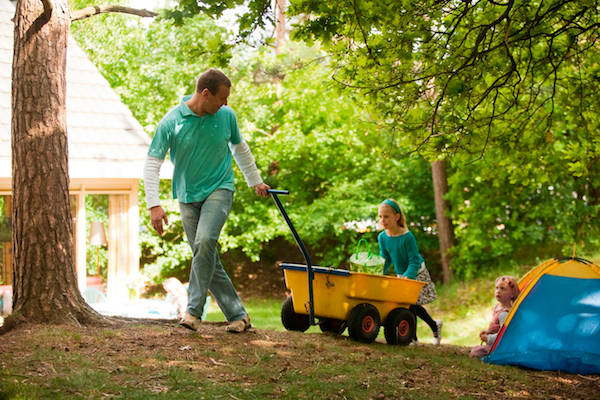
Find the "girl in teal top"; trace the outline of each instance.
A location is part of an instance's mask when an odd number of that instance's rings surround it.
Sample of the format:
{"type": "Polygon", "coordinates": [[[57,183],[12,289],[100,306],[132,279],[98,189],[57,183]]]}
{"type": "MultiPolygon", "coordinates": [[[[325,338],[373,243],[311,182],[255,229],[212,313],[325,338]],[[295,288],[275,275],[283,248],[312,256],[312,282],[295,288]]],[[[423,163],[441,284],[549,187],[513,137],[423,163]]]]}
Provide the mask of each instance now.
{"type": "MultiPolygon", "coordinates": [[[[410,305],[409,310],[428,324],[433,333],[435,344],[440,344],[442,320],[434,321],[422,304],[433,302],[437,297],[434,285],[417,246],[416,238],[407,228],[404,214],[396,201],[392,199],[386,199],[379,206],[378,214],[380,223],[384,230],[379,234],[378,239],[380,254],[385,260],[382,273],[386,274],[389,268],[393,264],[396,276],[409,279],[414,279],[426,282],[415,305],[410,305]]],[[[413,342],[418,341],[415,335],[413,342]]]]}
{"type": "Polygon", "coordinates": [[[396,275],[411,279],[415,279],[424,260],[418,251],[416,240],[412,232],[407,231],[399,236],[389,236],[384,229],[380,234],[378,238],[381,254],[385,261],[383,272],[385,276],[390,265],[393,264],[396,275]]]}

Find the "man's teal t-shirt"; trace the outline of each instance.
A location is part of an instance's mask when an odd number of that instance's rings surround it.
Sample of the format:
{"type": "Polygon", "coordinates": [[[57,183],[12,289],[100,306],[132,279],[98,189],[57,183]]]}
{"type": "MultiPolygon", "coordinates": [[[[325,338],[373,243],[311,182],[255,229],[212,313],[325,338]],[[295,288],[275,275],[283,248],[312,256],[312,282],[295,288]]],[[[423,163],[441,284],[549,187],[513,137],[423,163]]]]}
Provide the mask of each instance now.
{"type": "Polygon", "coordinates": [[[384,275],[392,263],[393,264],[396,275],[401,275],[414,280],[424,260],[420,254],[417,245],[416,239],[413,234],[409,231],[402,235],[398,236],[388,236],[384,230],[378,236],[378,242],[380,250],[380,255],[385,259],[384,268],[384,275]]]}
{"type": "Polygon", "coordinates": [[[157,128],[148,152],[149,156],[159,159],[164,159],[168,151],[174,166],[172,185],[173,197],[184,203],[199,202],[204,201],[215,189],[228,189],[235,192],[232,164],[232,158],[228,143],[237,144],[242,140],[234,111],[229,106],[223,106],[214,114],[206,114],[201,117],[191,111],[185,103],[192,95],[184,97],[179,105],[170,110],[160,122],[157,128]]]}

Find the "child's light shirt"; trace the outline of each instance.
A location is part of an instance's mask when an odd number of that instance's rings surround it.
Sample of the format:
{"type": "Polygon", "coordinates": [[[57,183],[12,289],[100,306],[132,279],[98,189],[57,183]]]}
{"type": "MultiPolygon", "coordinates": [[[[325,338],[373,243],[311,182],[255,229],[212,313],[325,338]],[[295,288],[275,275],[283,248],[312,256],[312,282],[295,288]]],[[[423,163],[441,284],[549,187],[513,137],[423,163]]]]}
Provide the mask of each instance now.
{"type": "Polygon", "coordinates": [[[384,230],[379,234],[378,239],[380,254],[385,260],[383,271],[384,275],[392,263],[394,266],[395,273],[410,279],[415,279],[420,268],[424,260],[420,254],[417,245],[416,239],[413,234],[409,231],[402,235],[398,236],[388,236],[384,230]]]}
{"type": "MultiPolygon", "coordinates": [[[[502,327],[508,315],[508,311],[503,311],[498,314],[498,321],[499,327],[502,327]]],[[[493,345],[496,340],[498,335],[499,335],[499,329],[498,332],[488,334],[486,342],[489,345],[493,345]]]]}
{"type": "Polygon", "coordinates": [[[497,303],[494,308],[492,315],[492,319],[488,327],[487,332],[489,334],[493,334],[498,333],[504,321],[504,320],[500,321],[500,316],[502,313],[506,313],[506,316],[510,311],[510,307],[506,307],[499,303],[497,303]]]}

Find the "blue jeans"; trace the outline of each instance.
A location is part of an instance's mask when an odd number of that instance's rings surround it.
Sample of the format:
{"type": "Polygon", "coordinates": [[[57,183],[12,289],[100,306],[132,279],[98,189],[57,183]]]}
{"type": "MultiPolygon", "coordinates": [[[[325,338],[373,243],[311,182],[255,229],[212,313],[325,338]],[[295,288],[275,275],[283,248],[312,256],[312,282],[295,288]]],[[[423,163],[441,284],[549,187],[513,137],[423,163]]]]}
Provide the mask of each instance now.
{"type": "Polygon", "coordinates": [[[210,290],[217,303],[229,322],[244,319],[247,313],[229,277],[221,264],[217,248],[217,243],[220,233],[232,207],[233,197],[233,192],[225,189],[218,189],[213,192],[203,202],[185,203],[180,203],[180,208],[183,227],[193,252],[193,256],[188,289],[188,302],[187,311],[191,314],[200,318],[202,316],[208,290],[210,290]]]}

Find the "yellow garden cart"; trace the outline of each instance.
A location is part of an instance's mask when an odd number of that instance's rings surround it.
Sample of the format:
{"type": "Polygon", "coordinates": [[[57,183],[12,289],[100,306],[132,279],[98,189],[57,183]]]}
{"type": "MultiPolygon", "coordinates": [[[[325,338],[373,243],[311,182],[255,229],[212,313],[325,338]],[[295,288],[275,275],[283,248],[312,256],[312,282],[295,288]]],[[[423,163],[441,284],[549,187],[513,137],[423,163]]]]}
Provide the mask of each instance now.
{"type": "Polygon", "coordinates": [[[341,269],[313,266],[308,252],[283,207],[278,195],[288,195],[288,190],[268,190],[288,226],[305,260],[306,265],[286,263],[281,264],[286,286],[292,295],[284,301],[281,312],[282,325],[288,330],[305,332],[311,325],[319,325],[322,331],[342,334],[347,327],[350,338],[361,342],[372,343],[377,337],[382,324],[384,327],[384,333],[387,343],[405,345],[409,343],[414,336],[416,328],[415,316],[408,309],[410,305],[415,304],[425,282],[395,277],[355,272],[341,269]]]}

